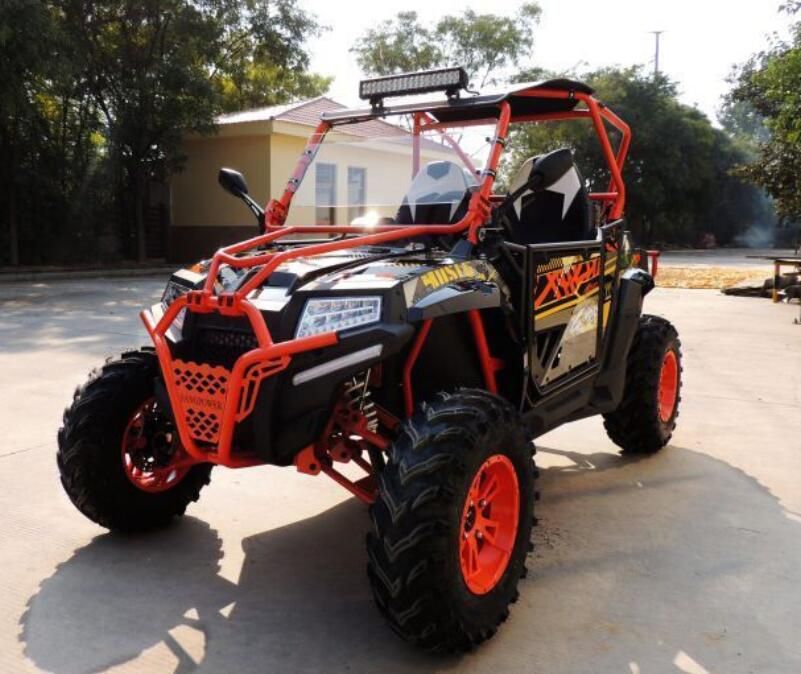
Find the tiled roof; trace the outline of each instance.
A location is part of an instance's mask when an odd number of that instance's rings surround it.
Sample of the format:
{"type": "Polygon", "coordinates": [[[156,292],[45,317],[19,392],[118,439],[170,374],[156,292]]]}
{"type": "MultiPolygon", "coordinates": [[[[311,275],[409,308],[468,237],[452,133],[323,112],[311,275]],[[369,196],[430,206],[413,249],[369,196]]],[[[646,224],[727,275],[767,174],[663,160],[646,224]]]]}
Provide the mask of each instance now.
{"type": "Polygon", "coordinates": [[[279,120],[314,125],[319,121],[320,114],[325,111],[341,109],[345,106],[324,96],[304,101],[296,101],[290,103],[224,114],[218,117],[216,122],[221,125],[263,121],[279,120]]]}
{"type": "MultiPolygon", "coordinates": [[[[217,117],[216,122],[220,125],[228,125],[251,122],[270,121],[283,121],[311,126],[315,126],[319,123],[321,114],[326,111],[342,109],[347,107],[325,96],[321,96],[313,99],[237,112],[224,114],[217,117]]],[[[372,120],[358,124],[342,126],[339,131],[361,136],[374,137],[389,136],[405,136],[409,132],[400,127],[380,120],[372,120]]]]}

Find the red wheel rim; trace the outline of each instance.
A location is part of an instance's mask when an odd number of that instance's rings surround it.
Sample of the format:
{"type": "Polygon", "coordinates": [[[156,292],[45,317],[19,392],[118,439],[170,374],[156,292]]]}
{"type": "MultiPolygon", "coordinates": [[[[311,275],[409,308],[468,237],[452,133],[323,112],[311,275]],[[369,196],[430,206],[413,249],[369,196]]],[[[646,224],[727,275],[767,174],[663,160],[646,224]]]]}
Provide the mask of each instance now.
{"type": "Polygon", "coordinates": [[[171,454],[169,461],[164,465],[144,465],[140,458],[153,448],[148,447],[151,441],[144,433],[147,415],[153,414],[156,402],[152,397],[137,408],[131,416],[123,434],[122,443],[122,462],[125,473],[131,483],[141,490],[152,493],[161,492],[171,489],[183,479],[193,463],[178,444],[177,438],[172,437],[173,431],[158,430],[159,440],[171,444],[177,445],[171,454]]]}
{"type": "Polygon", "coordinates": [[[678,390],[679,372],[678,359],[674,350],[668,350],[664,357],[660,373],[658,395],[658,410],[660,419],[663,423],[667,423],[673,415],[675,410],[677,399],[678,390]]]}
{"type": "Polygon", "coordinates": [[[462,514],[459,533],[460,539],[460,566],[465,583],[470,591],[479,595],[488,593],[497,585],[506,570],[515,544],[518,528],[520,497],[517,475],[512,462],[505,456],[497,454],[488,458],[478,470],[468,491],[462,514]]]}

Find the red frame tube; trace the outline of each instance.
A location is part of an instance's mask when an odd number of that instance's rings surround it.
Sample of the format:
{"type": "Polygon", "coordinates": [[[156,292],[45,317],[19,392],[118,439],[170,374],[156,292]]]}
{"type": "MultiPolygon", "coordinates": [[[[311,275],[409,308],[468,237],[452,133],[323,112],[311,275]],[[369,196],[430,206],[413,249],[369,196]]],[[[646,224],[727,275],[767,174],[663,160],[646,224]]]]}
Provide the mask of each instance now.
{"type": "Polygon", "coordinates": [[[467,312],[469,321],[473,332],[480,363],[487,390],[494,394],[498,392],[496,377],[496,371],[502,368],[503,363],[493,358],[490,353],[482,318],[479,310],[471,310],[467,312]]]}
{"type": "MultiPolygon", "coordinates": [[[[503,361],[495,358],[490,353],[482,318],[479,310],[469,310],[467,314],[473,334],[486,389],[495,395],[498,390],[496,376],[496,372],[504,366],[503,361]]],[[[404,365],[402,376],[402,381],[404,404],[404,410],[407,417],[412,415],[414,408],[414,396],[412,382],[412,371],[418,359],[433,323],[433,319],[427,319],[423,322],[413,343],[404,365]]]]}
{"type": "Polygon", "coordinates": [[[470,158],[461,148],[458,143],[450,135],[445,132],[445,127],[440,126],[437,122],[432,122],[433,118],[427,113],[417,113],[415,116],[415,145],[418,154],[415,159],[416,165],[415,176],[419,170],[419,166],[420,140],[419,136],[421,132],[432,128],[438,132],[446,143],[454,150],[464,164],[473,175],[478,175],[478,171],[470,158]]]}
{"type": "Polygon", "coordinates": [[[414,408],[414,398],[411,377],[412,371],[421,351],[433,322],[432,318],[424,321],[417,335],[403,368],[403,386],[404,408],[406,417],[410,417],[414,408]]]}
{"type": "MultiPolygon", "coordinates": [[[[233,467],[261,464],[259,458],[233,455],[232,441],[238,407],[248,368],[271,361],[283,370],[295,354],[332,345],[337,342],[337,334],[329,333],[275,343],[260,312],[246,299],[249,293],[260,286],[279,266],[293,259],[424,235],[449,235],[465,233],[469,241],[477,244],[479,231],[489,218],[495,174],[503,151],[510,123],[516,122],[590,118],[599,137],[611,174],[608,192],[591,194],[592,199],[609,202],[611,218],[621,217],[625,201],[625,190],[621,173],[630,142],[629,126],[588,94],[556,90],[538,89],[516,94],[549,99],[579,99],[588,109],[513,118],[508,101],[499,103],[495,137],[478,190],[473,194],[465,217],[455,224],[364,226],[285,226],[286,216],[296,192],[332,124],[324,121],[316,127],[280,199],[270,201],[265,213],[264,234],[221,249],[213,257],[203,289],[178,297],[157,321],[149,311],[142,312],[141,317],[154,344],[172,405],[180,438],[188,454],[196,461],[206,461],[233,467]],[[202,313],[217,312],[224,315],[246,317],[258,341],[258,347],[244,354],[236,362],[230,374],[217,447],[201,447],[193,440],[173,376],[173,361],[166,338],[167,332],[181,309],[202,313]],[[353,235],[345,239],[297,247],[280,252],[260,252],[244,255],[289,235],[304,233],[353,235]],[[238,268],[262,267],[235,293],[214,294],[214,287],[222,264],[238,268]],[[608,122],[622,133],[622,140],[615,154],[603,123],[608,122]]],[[[488,390],[496,390],[495,373],[499,363],[490,356],[480,315],[471,313],[470,318],[488,390]]],[[[426,122],[425,115],[414,115],[414,171],[419,170],[420,155],[419,134],[423,128],[443,131],[448,126],[464,126],[487,122],[476,120],[447,124],[426,122]]],[[[430,327],[430,321],[423,325],[413,351],[414,357],[404,370],[404,402],[409,414],[413,405],[411,370],[430,327]]]]}

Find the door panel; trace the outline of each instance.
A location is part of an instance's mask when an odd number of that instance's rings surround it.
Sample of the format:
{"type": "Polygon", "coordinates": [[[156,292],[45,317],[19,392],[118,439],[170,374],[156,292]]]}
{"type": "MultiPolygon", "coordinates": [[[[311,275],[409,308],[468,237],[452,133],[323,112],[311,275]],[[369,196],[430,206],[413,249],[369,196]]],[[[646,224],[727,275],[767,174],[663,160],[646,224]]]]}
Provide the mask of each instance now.
{"type": "Polygon", "coordinates": [[[566,376],[592,366],[597,362],[600,302],[603,258],[600,244],[579,251],[572,249],[537,251],[535,246],[530,247],[533,257],[531,286],[533,309],[531,318],[533,337],[530,358],[532,378],[539,389],[546,388],[566,376]]]}

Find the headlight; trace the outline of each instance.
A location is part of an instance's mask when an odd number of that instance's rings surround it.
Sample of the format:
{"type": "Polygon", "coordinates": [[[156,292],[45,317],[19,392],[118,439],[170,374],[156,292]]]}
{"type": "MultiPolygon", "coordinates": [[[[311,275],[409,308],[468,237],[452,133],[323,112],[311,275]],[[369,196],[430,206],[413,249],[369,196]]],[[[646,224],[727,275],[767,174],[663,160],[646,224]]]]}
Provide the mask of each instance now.
{"type": "Polygon", "coordinates": [[[176,298],[184,294],[190,290],[190,288],[170,280],[164,290],[161,301],[165,309],[169,307],[176,298]]]}
{"type": "MultiPolygon", "coordinates": [[[[188,292],[191,289],[171,280],[168,283],[163,293],[161,301],[163,310],[166,311],[171,304],[180,296],[188,292]]],[[[173,341],[177,341],[179,335],[183,328],[184,321],[186,314],[186,306],[177,314],[170,327],[172,333],[171,337],[173,341]]]]}
{"type": "Polygon", "coordinates": [[[299,338],[332,331],[337,331],[378,322],[381,316],[381,296],[369,297],[314,298],[307,301],[297,328],[296,337],[299,338]]]}

